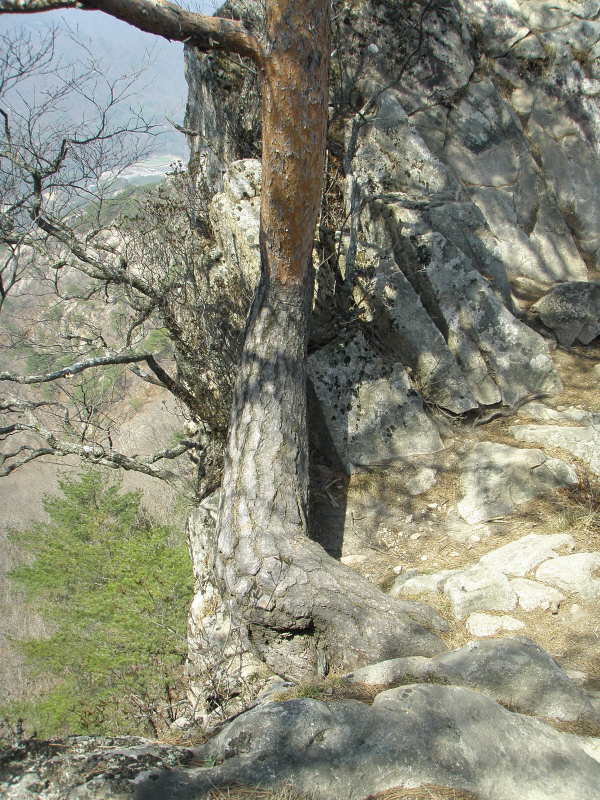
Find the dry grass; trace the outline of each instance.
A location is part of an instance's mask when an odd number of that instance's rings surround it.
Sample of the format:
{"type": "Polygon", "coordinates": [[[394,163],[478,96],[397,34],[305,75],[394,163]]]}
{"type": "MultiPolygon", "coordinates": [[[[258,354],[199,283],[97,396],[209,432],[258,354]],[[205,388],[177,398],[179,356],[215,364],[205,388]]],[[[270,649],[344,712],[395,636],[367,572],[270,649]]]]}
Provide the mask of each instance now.
{"type": "Polygon", "coordinates": [[[562,720],[546,717],[539,716],[532,711],[524,709],[517,705],[499,700],[497,702],[508,711],[541,720],[557,730],[561,732],[583,737],[600,737],[600,729],[597,725],[590,721],[582,720],[562,720]]]}
{"type": "Polygon", "coordinates": [[[557,730],[562,732],[584,737],[600,737],[600,728],[592,722],[580,721],[564,721],[545,718],[545,721],[557,730]]]}
{"type": "Polygon", "coordinates": [[[410,789],[399,787],[387,790],[367,798],[366,800],[477,800],[476,796],[465,791],[455,789],[450,787],[436,786],[431,785],[410,789]]]}
{"type": "Polygon", "coordinates": [[[376,684],[356,682],[352,682],[339,678],[327,678],[318,683],[300,685],[281,692],[273,698],[275,702],[283,702],[303,698],[310,698],[330,702],[348,699],[357,700],[370,706],[381,692],[411,684],[424,683],[447,684],[448,680],[431,676],[419,677],[407,673],[401,676],[394,682],[383,684],[376,684]]]}
{"type": "Polygon", "coordinates": [[[347,683],[336,677],[330,677],[319,683],[303,684],[281,692],[273,698],[275,702],[283,702],[295,699],[310,698],[330,702],[347,699],[357,700],[366,704],[371,705],[377,695],[381,692],[394,687],[390,685],[383,685],[360,683],[347,683]]]}
{"type": "MultiPolygon", "coordinates": [[[[600,480],[584,462],[578,462],[576,466],[579,482],[575,486],[539,497],[519,507],[519,516],[521,523],[537,529],[536,532],[548,534],[559,533],[569,533],[575,540],[577,550],[600,550],[600,480]]],[[[545,448],[549,454],[553,448],[545,448]]],[[[577,460],[571,455],[570,461],[577,460]]]]}
{"type": "Polygon", "coordinates": [[[195,747],[199,747],[211,738],[211,732],[200,728],[190,728],[192,729],[182,731],[174,729],[167,729],[161,732],[160,737],[157,741],[161,744],[177,747],[188,748],[195,747]]]}
{"type": "Polygon", "coordinates": [[[197,800],[315,800],[314,796],[300,792],[290,785],[284,785],[280,787],[271,789],[258,786],[254,787],[241,784],[236,784],[226,787],[216,787],[207,794],[201,796],[197,800]]]}
{"type": "MultiPolygon", "coordinates": [[[[202,796],[199,800],[315,800],[315,796],[303,793],[288,785],[273,789],[258,787],[252,787],[239,784],[227,787],[215,788],[207,794],[202,796]]],[[[477,800],[476,796],[467,792],[447,787],[433,785],[410,789],[399,787],[392,788],[371,796],[365,800],[477,800]]]]}

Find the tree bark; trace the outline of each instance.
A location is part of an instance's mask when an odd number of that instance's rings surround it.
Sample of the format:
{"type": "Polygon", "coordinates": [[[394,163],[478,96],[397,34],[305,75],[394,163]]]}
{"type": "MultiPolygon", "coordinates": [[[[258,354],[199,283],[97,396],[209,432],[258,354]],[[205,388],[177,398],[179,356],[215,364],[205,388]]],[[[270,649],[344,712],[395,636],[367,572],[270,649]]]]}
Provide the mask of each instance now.
{"type": "Polygon", "coordinates": [[[308,479],[308,441],[306,419],[305,347],[311,297],[311,276],[308,272],[304,283],[287,285],[262,279],[251,313],[240,368],[227,453],[215,555],[215,577],[221,597],[228,602],[233,621],[243,629],[249,648],[279,674],[300,681],[373,661],[405,655],[432,655],[445,649],[440,639],[424,627],[443,629],[443,621],[426,606],[394,600],[330,556],[308,536],[307,515],[308,479]]]}
{"type": "Polygon", "coordinates": [[[327,0],[281,0],[268,4],[268,44],[263,81],[263,172],[261,218],[261,280],[249,319],[235,393],[216,539],[214,581],[236,624],[243,630],[248,646],[276,672],[298,681],[375,660],[416,653],[431,655],[445,648],[440,639],[406,614],[431,627],[444,627],[439,617],[425,607],[392,600],[330,556],[307,536],[308,452],[305,358],[312,289],[311,255],[320,201],[325,158],[329,45],[329,16],[327,0]]]}

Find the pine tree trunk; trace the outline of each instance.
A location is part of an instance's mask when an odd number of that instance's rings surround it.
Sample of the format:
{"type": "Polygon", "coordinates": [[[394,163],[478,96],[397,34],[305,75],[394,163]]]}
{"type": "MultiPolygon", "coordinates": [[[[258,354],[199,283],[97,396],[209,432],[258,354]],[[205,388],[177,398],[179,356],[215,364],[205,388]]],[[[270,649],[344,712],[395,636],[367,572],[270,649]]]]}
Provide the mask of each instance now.
{"type": "Polygon", "coordinates": [[[426,607],[393,600],[328,555],[307,536],[308,454],[305,359],[312,289],[311,253],[320,201],[326,142],[329,27],[328,0],[280,0],[267,6],[269,46],[263,76],[263,170],[261,224],[262,277],[249,319],[238,377],[224,473],[221,504],[215,543],[214,581],[234,623],[242,630],[247,646],[277,673],[300,680],[374,660],[406,654],[432,654],[444,649],[440,639],[415,621],[440,629],[442,620],[426,607]]]}
{"type": "Polygon", "coordinates": [[[444,648],[439,638],[418,624],[440,629],[444,623],[427,607],[391,599],[364,579],[326,554],[308,535],[307,516],[308,476],[308,440],[306,422],[305,348],[311,293],[310,273],[304,284],[261,283],[251,313],[240,367],[226,462],[216,546],[215,576],[221,596],[229,601],[233,622],[242,629],[249,648],[278,673],[297,680],[325,675],[330,669],[342,670],[371,661],[418,653],[432,656],[444,648]]]}

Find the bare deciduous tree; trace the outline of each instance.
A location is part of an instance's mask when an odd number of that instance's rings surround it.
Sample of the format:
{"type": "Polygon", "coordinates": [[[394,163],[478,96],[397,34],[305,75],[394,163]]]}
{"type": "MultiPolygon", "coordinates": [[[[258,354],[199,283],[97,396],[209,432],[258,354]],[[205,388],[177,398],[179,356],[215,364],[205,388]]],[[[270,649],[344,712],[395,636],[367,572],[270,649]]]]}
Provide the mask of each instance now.
{"type": "Polygon", "coordinates": [[[120,174],[143,156],[152,127],[127,106],[136,76],[110,81],[94,60],[77,70],[55,59],[55,31],[38,40],[21,36],[4,37],[1,50],[3,145],[0,155],[1,227],[0,306],[3,310],[3,348],[14,368],[0,364],[0,382],[8,392],[2,400],[0,476],[40,457],[72,455],[107,466],[135,470],[172,482],[194,499],[214,483],[222,463],[221,451],[229,420],[234,369],[247,304],[240,289],[231,285],[224,292],[221,277],[210,274],[211,257],[198,219],[207,212],[183,170],[173,173],[165,187],[141,195],[127,215],[114,220],[114,194],[120,174]],[[124,373],[126,367],[139,379],[166,389],[176,398],[193,434],[143,457],[120,451],[113,443],[115,411],[112,407],[131,385],[124,373]],[[193,456],[197,470],[166,469],[165,463],[186,454],[193,456]],[[82,122],[75,129],[71,120],[73,105],[81,112],[82,122]],[[189,377],[201,367],[202,379],[189,377]],[[19,352],[27,357],[19,364],[19,352]]]}

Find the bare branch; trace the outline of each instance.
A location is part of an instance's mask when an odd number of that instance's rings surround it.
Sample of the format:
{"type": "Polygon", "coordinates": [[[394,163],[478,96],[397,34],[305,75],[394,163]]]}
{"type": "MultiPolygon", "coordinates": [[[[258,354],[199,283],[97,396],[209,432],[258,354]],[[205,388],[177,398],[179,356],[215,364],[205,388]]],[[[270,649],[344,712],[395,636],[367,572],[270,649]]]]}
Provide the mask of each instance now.
{"type": "Polygon", "coordinates": [[[150,359],[154,360],[150,354],[123,354],[116,356],[110,356],[98,357],[75,363],[68,367],[48,373],[37,375],[18,375],[13,373],[5,372],[0,373],[0,381],[9,381],[21,384],[33,384],[50,382],[63,378],[70,379],[75,375],[91,368],[102,366],[134,363],[150,359]]]}
{"type": "Polygon", "coordinates": [[[172,40],[191,43],[202,51],[219,50],[234,53],[249,58],[261,67],[265,59],[263,45],[241,21],[207,16],[187,11],[165,0],[0,0],[0,13],[34,13],[64,8],[77,8],[89,10],[99,10],[124,21],[141,30],[172,40]]]}
{"type": "Polygon", "coordinates": [[[145,359],[148,366],[156,376],[161,383],[175,396],[187,405],[193,407],[195,404],[195,397],[180,384],[171,378],[160,366],[151,354],[145,359]]]}
{"type": "Polygon", "coordinates": [[[14,471],[19,468],[30,462],[47,455],[53,455],[54,451],[49,448],[33,448],[24,444],[14,452],[5,454],[0,454],[0,477],[6,477],[14,471]],[[10,464],[4,464],[8,459],[14,459],[10,464]],[[22,452],[26,454],[19,458],[22,452]]]}
{"type": "Polygon", "coordinates": [[[152,385],[164,387],[164,383],[156,377],[148,374],[142,371],[136,364],[130,366],[130,371],[134,374],[141,380],[152,385]]]}
{"type": "Polygon", "coordinates": [[[33,460],[49,455],[62,457],[72,455],[96,464],[112,468],[139,472],[169,482],[190,497],[194,497],[194,493],[185,478],[170,470],[156,466],[158,461],[175,459],[190,451],[202,452],[204,448],[199,442],[188,439],[181,441],[175,447],[165,448],[147,456],[129,456],[114,449],[109,436],[109,447],[96,442],[75,441],[64,439],[50,429],[35,412],[43,405],[61,405],[48,403],[34,403],[13,399],[0,405],[0,410],[16,412],[20,414],[20,420],[0,429],[0,435],[5,440],[18,433],[32,434],[44,440],[44,446],[34,446],[30,444],[20,444],[14,449],[0,454],[0,477],[4,477],[33,460]]]}

